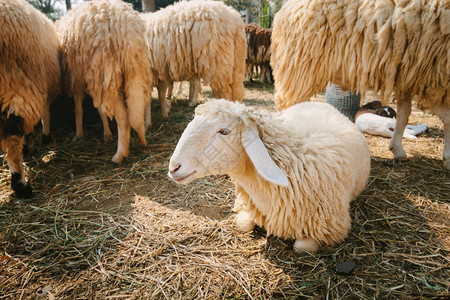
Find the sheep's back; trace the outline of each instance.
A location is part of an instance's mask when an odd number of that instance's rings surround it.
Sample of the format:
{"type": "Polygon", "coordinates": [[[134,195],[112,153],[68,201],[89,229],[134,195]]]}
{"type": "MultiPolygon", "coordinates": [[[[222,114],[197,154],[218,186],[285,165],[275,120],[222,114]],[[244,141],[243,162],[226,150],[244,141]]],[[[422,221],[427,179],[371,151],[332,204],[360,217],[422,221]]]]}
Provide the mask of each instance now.
{"type": "Polygon", "coordinates": [[[154,13],[142,15],[146,23],[147,33],[146,35],[149,47],[149,55],[154,76],[161,81],[175,81],[186,80],[196,76],[204,79],[207,84],[214,78],[218,78],[225,83],[231,83],[233,76],[233,67],[235,63],[235,49],[238,44],[237,39],[245,41],[244,24],[238,12],[219,1],[181,1],[154,13]]]}
{"type": "Polygon", "coordinates": [[[22,0],[0,0],[0,100],[2,112],[13,113],[24,118],[24,132],[29,133],[40,119],[44,102],[48,98],[55,98],[59,92],[60,69],[57,49],[58,41],[56,31],[52,22],[28,3],[22,0]]]}

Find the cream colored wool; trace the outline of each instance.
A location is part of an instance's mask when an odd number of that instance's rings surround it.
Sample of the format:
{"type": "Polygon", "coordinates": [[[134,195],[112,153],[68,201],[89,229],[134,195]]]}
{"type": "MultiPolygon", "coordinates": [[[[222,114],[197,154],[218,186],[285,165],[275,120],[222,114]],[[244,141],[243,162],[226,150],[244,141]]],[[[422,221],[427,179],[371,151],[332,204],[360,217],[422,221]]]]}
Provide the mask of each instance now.
{"type": "Polygon", "coordinates": [[[147,30],[146,37],[148,42],[151,67],[152,72],[156,81],[165,83],[188,80],[200,78],[212,88],[213,96],[233,100],[242,101],[244,93],[244,78],[246,51],[246,45],[244,24],[238,12],[220,1],[211,1],[196,0],[192,1],[181,1],[158,11],[154,13],[142,14],[147,30]]]}
{"type": "Polygon", "coordinates": [[[27,2],[23,0],[0,0],[0,97],[1,111],[9,115],[13,114],[24,118],[24,130],[26,134],[30,133],[41,117],[44,103],[56,97],[60,90],[60,68],[58,54],[58,40],[56,31],[52,22],[44,15],[27,2]]]}
{"type": "Polygon", "coordinates": [[[265,228],[268,233],[279,237],[295,239],[299,243],[312,241],[313,247],[301,247],[297,250],[316,251],[315,245],[334,245],[340,242],[346,237],[351,226],[350,203],[364,188],[370,172],[370,152],[365,138],[356,128],[353,123],[328,104],[322,103],[302,103],[276,114],[256,110],[243,105],[222,100],[214,100],[197,107],[195,118],[188,126],[180,139],[169,164],[169,176],[178,183],[186,184],[197,178],[215,174],[228,174],[235,184],[237,197],[234,210],[238,213],[236,221],[239,228],[245,231],[251,230],[254,223],[265,228]],[[261,176],[247,149],[241,142],[241,138],[249,128],[257,128],[257,132],[271,158],[288,179],[288,185],[284,187],[273,183],[261,176]],[[214,130],[230,129],[228,136],[220,136],[214,130]]]}
{"type": "Polygon", "coordinates": [[[450,108],[450,2],[434,0],[426,1],[357,0],[331,1],[319,0],[309,1],[289,0],[275,16],[272,37],[272,64],[275,82],[277,107],[282,108],[290,106],[295,102],[307,100],[313,95],[324,90],[329,81],[348,89],[357,90],[364,94],[368,90],[381,91],[381,98],[383,105],[387,104],[390,95],[393,91],[397,100],[409,96],[417,96],[418,108],[427,109],[440,105],[450,108]]]}
{"type": "Polygon", "coordinates": [[[2,116],[0,116],[1,128],[9,117],[20,116],[23,120],[23,125],[17,118],[18,124],[9,123],[16,128],[8,128],[13,132],[6,132],[0,128],[0,139],[1,149],[6,153],[5,158],[12,174],[11,185],[17,196],[28,198],[32,196],[31,186],[27,182],[24,174],[22,149],[24,135],[30,133],[41,117],[45,134],[49,134],[50,102],[60,93],[60,67],[58,53],[58,38],[53,23],[44,15],[27,2],[23,0],[0,0],[0,107],[2,116]]]}
{"type": "MultiPolygon", "coordinates": [[[[118,122],[119,136],[118,150],[112,161],[119,162],[128,155],[129,134],[129,125],[137,131],[141,145],[145,145],[144,113],[145,107],[149,102],[152,83],[147,48],[144,35],[145,31],[145,26],[139,15],[130,5],[118,0],[95,0],[90,2],[80,4],[62,17],[57,26],[60,38],[64,84],[67,93],[74,96],[76,103],[78,102],[81,110],[81,102],[85,94],[89,94],[93,99],[94,105],[103,116],[105,136],[110,135],[106,120],[106,116],[110,118],[115,117],[118,122]]],[[[77,137],[82,136],[82,124],[77,124],[77,137]]]]}
{"type": "Polygon", "coordinates": [[[443,121],[445,145],[443,154],[444,164],[450,170],[450,1],[432,0],[428,1],[416,0],[407,1],[399,0],[349,0],[337,1],[315,0],[309,1],[289,0],[275,16],[272,37],[272,64],[276,90],[275,101],[279,108],[285,108],[296,102],[308,100],[314,94],[324,90],[328,82],[332,82],[346,89],[357,90],[364,95],[369,88],[381,93],[381,102],[386,105],[392,92],[397,102],[398,112],[396,126],[389,146],[396,158],[406,158],[406,153],[402,146],[402,138],[411,110],[411,102],[414,98],[418,108],[434,113],[443,121]]]}

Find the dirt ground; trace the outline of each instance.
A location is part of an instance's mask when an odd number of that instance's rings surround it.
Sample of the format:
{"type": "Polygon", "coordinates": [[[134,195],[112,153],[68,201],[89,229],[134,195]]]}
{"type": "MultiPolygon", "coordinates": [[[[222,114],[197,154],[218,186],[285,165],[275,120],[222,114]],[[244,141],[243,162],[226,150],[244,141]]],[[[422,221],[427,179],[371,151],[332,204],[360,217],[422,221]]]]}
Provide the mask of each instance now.
{"type": "MultiPolygon", "coordinates": [[[[325,249],[316,254],[295,254],[292,250],[293,242],[266,235],[264,229],[258,228],[252,233],[242,234],[235,228],[233,218],[234,187],[226,176],[214,176],[198,180],[186,186],[178,186],[167,179],[168,161],[178,139],[188,122],[193,118],[194,108],[188,107],[186,85],[182,94],[174,96],[171,113],[167,120],[162,120],[155,92],[152,107],[153,125],[147,134],[148,147],[142,148],[137,145],[137,137],[133,132],[129,158],[119,166],[110,161],[116,150],[116,141],[109,143],[103,141],[101,124],[95,115],[89,118],[82,141],[73,141],[73,126],[62,125],[53,131],[54,142],[47,146],[42,145],[38,130],[29,137],[30,153],[25,159],[28,174],[35,193],[31,200],[16,199],[10,188],[10,175],[5,162],[0,170],[0,299],[314,299],[443,299],[450,294],[450,174],[442,165],[443,126],[437,117],[413,109],[409,124],[428,124],[428,131],[414,140],[402,140],[409,159],[394,162],[386,138],[366,135],[371,149],[372,169],[367,187],[352,204],[353,226],[348,238],[340,245],[332,249],[325,249]],[[345,275],[336,272],[336,264],[352,261],[356,266],[353,274],[345,275]]],[[[246,82],[245,104],[273,108],[273,86],[246,82]]],[[[202,87],[201,102],[211,96],[210,88],[202,87]]],[[[324,101],[324,95],[317,95],[314,101],[324,101]]],[[[377,96],[368,95],[367,102],[377,96]]]]}

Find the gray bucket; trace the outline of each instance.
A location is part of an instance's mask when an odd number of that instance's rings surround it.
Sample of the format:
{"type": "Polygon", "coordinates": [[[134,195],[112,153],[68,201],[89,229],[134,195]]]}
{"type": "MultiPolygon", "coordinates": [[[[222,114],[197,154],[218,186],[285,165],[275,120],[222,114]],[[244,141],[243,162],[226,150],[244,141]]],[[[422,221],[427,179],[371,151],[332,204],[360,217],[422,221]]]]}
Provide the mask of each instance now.
{"type": "Polygon", "coordinates": [[[338,86],[333,84],[329,84],[326,89],[325,94],[325,98],[326,102],[333,106],[337,109],[343,114],[353,121],[355,117],[356,113],[360,107],[360,103],[361,97],[360,93],[348,91],[344,91],[338,86]]]}

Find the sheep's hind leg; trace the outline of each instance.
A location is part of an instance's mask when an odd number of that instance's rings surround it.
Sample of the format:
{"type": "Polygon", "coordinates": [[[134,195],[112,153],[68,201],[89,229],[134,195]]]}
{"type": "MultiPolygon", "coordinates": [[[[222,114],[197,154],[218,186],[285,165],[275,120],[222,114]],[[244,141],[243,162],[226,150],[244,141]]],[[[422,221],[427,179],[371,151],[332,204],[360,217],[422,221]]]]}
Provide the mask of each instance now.
{"type": "Polygon", "coordinates": [[[75,114],[76,130],[76,134],[74,138],[74,140],[80,139],[84,136],[83,127],[83,105],[82,107],[84,95],[74,95],[75,109],[75,114]]]}
{"type": "Polygon", "coordinates": [[[115,115],[118,131],[118,145],[116,154],[113,156],[112,161],[116,163],[121,163],[124,158],[128,157],[129,153],[130,128],[128,120],[127,111],[121,98],[119,96],[116,100],[115,109],[115,115]]]}
{"type": "Polygon", "coordinates": [[[191,107],[195,106],[197,103],[198,95],[201,89],[201,86],[200,79],[190,80],[189,91],[189,98],[190,102],[189,102],[188,106],[191,107]]]}
{"type": "Polygon", "coordinates": [[[145,137],[146,129],[146,120],[150,111],[149,103],[147,103],[146,98],[144,94],[143,89],[136,86],[130,89],[127,93],[127,113],[129,125],[135,130],[138,135],[139,145],[144,147],[148,144],[145,137]]]}
{"type": "Polygon", "coordinates": [[[313,253],[317,251],[318,250],[320,245],[319,244],[318,242],[311,238],[303,238],[305,239],[300,239],[296,240],[293,247],[294,251],[298,253],[305,252],[313,253]]]}
{"type": "Polygon", "coordinates": [[[411,101],[409,97],[403,97],[398,100],[398,107],[396,123],[393,136],[390,142],[389,149],[394,153],[394,159],[401,159],[407,157],[406,153],[402,145],[402,139],[405,128],[408,122],[408,119],[411,112],[411,101]]]}
{"type": "Polygon", "coordinates": [[[444,125],[444,142],[443,161],[445,167],[450,170],[450,109],[440,106],[441,107],[434,108],[432,112],[438,116],[440,118],[444,125]]]}
{"type": "Polygon", "coordinates": [[[161,110],[163,118],[167,118],[170,111],[170,103],[167,99],[166,95],[168,84],[167,82],[159,82],[157,86],[158,93],[158,97],[160,101],[161,106],[161,110]]]}
{"type": "Polygon", "coordinates": [[[105,142],[109,142],[113,140],[112,133],[109,124],[108,118],[106,114],[104,113],[99,109],[98,111],[101,119],[102,121],[104,133],[104,140],[105,142]]]}
{"type": "Polygon", "coordinates": [[[7,162],[11,173],[11,187],[19,198],[32,198],[32,189],[30,184],[25,179],[23,167],[23,156],[22,152],[24,133],[23,125],[24,122],[22,118],[14,115],[11,115],[5,122],[4,126],[3,139],[1,142],[1,148],[6,154],[4,158],[7,162]]]}
{"type": "Polygon", "coordinates": [[[43,113],[42,111],[41,121],[43,129],[42,144],[47,145],[51,142],[50,129],[50,102],[51,101],[47,100],[44,102],[43,113]]]}
{"type": "Polygon", "coordinates": [[[151,126],[152,121],[151,118],[151,105],[150,103],[146,103],[145,106],[145,113],[144,117],[145,123],[144,121],[145,131],[147,131],[151,126]]]}
{"type": "Polygon", "coordinates": [[[443,157],[444,166],[448,169],[450,170],[450,111],[447,111],[445,115],[442,119],[442,120],[444,124],[444,136],[445,144],[444,148],[443,157]]]}

